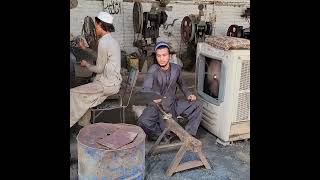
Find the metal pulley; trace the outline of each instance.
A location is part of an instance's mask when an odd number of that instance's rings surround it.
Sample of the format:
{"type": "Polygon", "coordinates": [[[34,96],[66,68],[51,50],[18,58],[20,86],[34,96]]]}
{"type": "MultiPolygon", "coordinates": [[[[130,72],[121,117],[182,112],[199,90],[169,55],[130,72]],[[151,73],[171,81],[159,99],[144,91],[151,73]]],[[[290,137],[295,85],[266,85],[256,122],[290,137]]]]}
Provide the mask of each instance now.
{"type": "Polygon", "coordinates": [[[89,48],[94,50],[97,51],[98,45],[98,40],[95,29],[95,25],[94,21],[91,17],[87,16],[84,18],[84,22],[82,28],[82,36],[84,36],[89,46],[89,48]]]}
{"type": "Polygon", "coordinates": [[[196,44],[200,39],[204,40],[204,35],[211,35],[212,31],[212,23],[210,22],[201,21],[198,16],[193,15],[189,15],[184,17],[181,23],[181,36],[182,40],[186,43],[189,43],[195,39],[196,44]]]}
{"type": "Polygon", "coordinates": [[[231,25],[231,27],[230,25],[227,32],[227,36],[236,37],[240,37],[238,38],[242,37],[242,26],[235,25],[231,25]]]}
{"type": "Polygon", "coordinates": [[[207,35],[211,35],[213,30],[213,26],[211,22],[206,22],[206,29],[205,34],[207,35]]]}
{"type": "Polygon", "coordinates": [[[196,26],[192,19],[188,16],[185,16],[182,21],[181,24],[181,36],[182,40],[186,43],[188,43],[192,41],[195,35],[196,30],[196,26]]]}
{"type": "Polygon", "coordinates": [[[234,24],[230,26],[229,27],[227,32],[227,36],[235,37],[240,38],[250,39],[250,27],[247,28],[243,28],[243,26],[239,26],[234,24]]]}
{"type": "Polygon", "coordinates": [[[142,6],[140,2],[134,2],[133,13],[133,20],[134,32],[137,33],[142,33],[143,25],[143,13],[142,6]]]}

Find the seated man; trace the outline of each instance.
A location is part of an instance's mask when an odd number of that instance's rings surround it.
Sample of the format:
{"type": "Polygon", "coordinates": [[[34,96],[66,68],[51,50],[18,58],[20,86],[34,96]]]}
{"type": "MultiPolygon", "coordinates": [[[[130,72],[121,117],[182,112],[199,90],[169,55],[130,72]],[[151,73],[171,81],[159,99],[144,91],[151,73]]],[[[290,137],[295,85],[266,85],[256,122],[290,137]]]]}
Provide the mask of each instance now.
{"type": "Polygon", "coordinates": [[[90,124],[90,111],[87,111],[92,107],[94,107],[100,104],[109,96],[118,93],[121,85],[122,78],[120,72],[121,64],[121,60],[120,47],[118,42],[111,36],[111,32],[114,32],[113,17],[109,13],[105,12],[100,12],[97,18],[95,18],[96,22],[95,21],[96,31],[97,35],[101,37],[98,44],[98,53],[96,63],[96,65],[93,65],[84,60],[81,61],[81,66],[82,66],[95,73],[96,73],[96,76],[92,83],[87,84],[70,89],[70,127],[72,127],[75,123],[79,121],[79,125],[84,126],[90,124]]]}
{"type": "MultiPolygon", "coordinates": [[[[157,64],[154,64],[149,68],[148,73],[144,81],[142,92],[153,92],[156,94],[153,101],[156,103],[161,103],[164,109],[167,113],[171,113],[175,120],[178,116],[182,116],[186,118],[188,122],[184,129],[189,133],[194,136],[196,135],[201,119],[202,104],[200,101],[196,100],[196,96],[191,93],[186,86],[182,78],[181,68],[178,64],[169,63],[169,47],[167,43],[162,42],[158,42],[155,47],[156,56],[157,64]],[[178,99],[176,95],[177,87],[181,89],[187,100],[183,99],[178,99]]],[[[161,113],[155,104],[150,103],[138,119],[138,124],[152,140],[156,139],[161,133],[165,129],[164,124],[161,113]]]]}

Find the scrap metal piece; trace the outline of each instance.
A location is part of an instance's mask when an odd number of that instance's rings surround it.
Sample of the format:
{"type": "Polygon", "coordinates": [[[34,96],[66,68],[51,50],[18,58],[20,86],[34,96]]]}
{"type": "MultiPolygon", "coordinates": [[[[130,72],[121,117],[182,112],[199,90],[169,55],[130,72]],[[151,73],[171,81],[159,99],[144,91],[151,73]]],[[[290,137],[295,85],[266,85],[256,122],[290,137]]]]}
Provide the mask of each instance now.
{"type": "Polygon", "coordinates": [[[120,129],[109,135],[105,135],[102,139],[97,140],[97,144],[98,143],[102,145],[112,149],[117,149],[123,146],[132,142],[136,137],[138,133],[136,132],[130,132],[123,130],[120,129]]]}

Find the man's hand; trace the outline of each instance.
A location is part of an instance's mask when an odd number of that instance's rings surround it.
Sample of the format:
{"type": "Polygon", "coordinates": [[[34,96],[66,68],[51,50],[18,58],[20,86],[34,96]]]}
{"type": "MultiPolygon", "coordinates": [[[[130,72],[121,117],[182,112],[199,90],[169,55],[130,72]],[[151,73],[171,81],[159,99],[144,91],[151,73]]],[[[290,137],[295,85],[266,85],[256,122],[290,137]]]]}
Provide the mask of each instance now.
{"type": "Polygon", "coordinates": [[[154,103],[159,104],[161,101],[161,99],[157,99],[153,100],[154,103]]]}
{"type": "Polygon", "coordinates": [[[80,39],[78,46],[78,47],[83,50],[87,47],[85,47],[83,39],[80,39]]]}
{"type": "Polygon", "coordinates": [[[196,100],[196,96],[191,94],[192,95],[190,95],[186,98],[190,101],[195,101],[196,100]]]}
{"type": "Polygon", "coordinates": [[[88,62],[85,60],[81,60],[80,65],[80,66],[85,67],[87,66],[88,62]]]}

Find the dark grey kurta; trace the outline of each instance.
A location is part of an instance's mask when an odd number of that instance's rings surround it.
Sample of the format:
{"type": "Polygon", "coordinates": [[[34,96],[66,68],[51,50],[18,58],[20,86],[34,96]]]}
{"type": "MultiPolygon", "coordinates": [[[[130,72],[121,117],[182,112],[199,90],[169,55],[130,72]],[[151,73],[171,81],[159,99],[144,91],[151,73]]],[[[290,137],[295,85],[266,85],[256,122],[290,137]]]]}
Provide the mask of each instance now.
{"type": "MultiPolygon", "coordinates": [[[[142,91],[147,92],[153,92],[158,95],[153,99],[162,99],[162,105],[165,111],[171,113],[175,120],[177,116],[182,116],[187,118],[188,122],[186,126],[185,125],[185,130],[192,135],[196,135],[197,130],[199,126],[201,119],[202,103],[198,100],[190,102],[185,99],[178,99],[176,95],[177,87],[179,87],[184,94],[186,98],[191,94],[184,82],[181,76],[181,67],[175,64],[170,63],[170,68],[166,71],[162,70],[158,64],[154,64],[149,68],[148,73],[144,81],[143,87],[142,91]]],[[[164,129],[165,128],[161,113],[158,109],[154,104],[150,103],[139,118],[138,121],[138,125],[149,135],[155,135],[159,136],[164,129]]]]}

